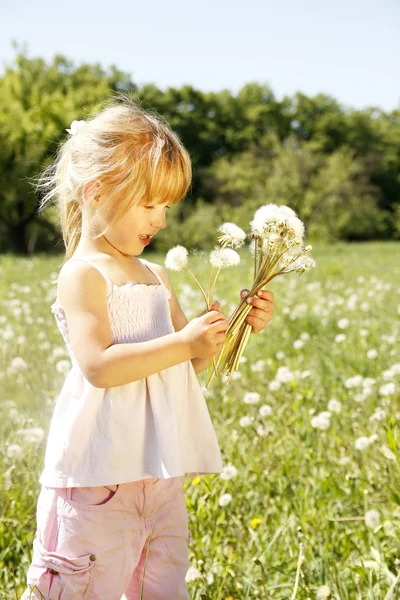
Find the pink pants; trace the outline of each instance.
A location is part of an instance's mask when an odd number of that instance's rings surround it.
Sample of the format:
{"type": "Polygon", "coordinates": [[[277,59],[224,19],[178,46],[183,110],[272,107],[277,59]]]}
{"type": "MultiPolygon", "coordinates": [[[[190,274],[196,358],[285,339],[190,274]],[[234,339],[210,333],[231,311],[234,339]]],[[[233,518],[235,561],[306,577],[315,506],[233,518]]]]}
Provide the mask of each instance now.
{"type": "Polygon", "coordinates": [[[76,488],[42,488],[37,503],[37,525],[32,562],[27,573],[27,587],[21,599],[72,600],[139,600],[144,576],[143,600],[190,600],[185,578],[189,565],[187,545],[190,539],[187,510],[183,488],[184,477],[174,477],[167,479],[153,478],[111,486],[76,488]],[[146,564],[146,554],[150,537],[150,546],[146,564]]]}

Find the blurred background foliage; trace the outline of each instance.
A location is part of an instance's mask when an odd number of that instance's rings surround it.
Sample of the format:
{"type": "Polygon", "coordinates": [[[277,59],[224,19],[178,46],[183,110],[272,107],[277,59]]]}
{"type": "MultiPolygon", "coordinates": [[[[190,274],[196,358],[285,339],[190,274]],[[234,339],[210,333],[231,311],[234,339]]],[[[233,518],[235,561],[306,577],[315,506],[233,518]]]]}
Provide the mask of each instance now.
{"type": "Polygon", "coordinates": [[[168,212],[168,228],[160,232],[152,243],[152,250],[163,252],[179,242],[189,248],[208,248],[215,242],[217,229],[223,221],[233,221],[248,232],[248,223],[257,207],[270,202],[290,205],[305,223],[310,240],[345,241],[400,239],[400,108],[388,113],[374,107],[362,110],[343,109],[333,97],[322,94],[310,98],[300,93],[277,101],[268,85],[248,82],[235,96],[228,90],[206,93],[187,85],[162,91],[154,85],[137,86],[127,74],[112,66],[106,71],[98,64],[76,66],[63,55],[55,55],[50,65],[40,58],[29,58],[20,49],[0,80],[0,252],[27,255],[37,252],[63,252],[64,248],[54,204],[39,214],[39,199],[29,181],[51,161],[72,120],[83,119],[114,91],[125,90],[145,108],[153,109],[164,116],[190,152],[194,171],[193,184],[185,201],[168,212]]]}

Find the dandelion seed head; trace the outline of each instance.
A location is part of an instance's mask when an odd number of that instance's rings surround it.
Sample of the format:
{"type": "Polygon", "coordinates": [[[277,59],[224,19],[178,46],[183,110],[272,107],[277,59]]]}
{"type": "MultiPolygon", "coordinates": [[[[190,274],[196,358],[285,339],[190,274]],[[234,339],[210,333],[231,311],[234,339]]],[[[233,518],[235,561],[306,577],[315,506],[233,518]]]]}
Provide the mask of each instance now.
{"type": "Polygon", "coordinates": [[[239,227],[233,223],[227,222],[220,226],[219,230],[225,235],[219,237],[218,240],[220,243],[224,242],[232,246],[237,248],[241,247],[244,243],[246,239],[246,233],[239,227]]]}
{"type": "Polygon", "coordinates": [[[209,259],[213,267],[220,268],[235,266],[240,263],[240,257],[238,253],[234,250],[229,248],[219,248],[211,251],[209,259]]]}
{"type": "Polygon", "coordinates": [[[380,525],[381,520],[379,512],[373,509],[368,511],[365,514],[365,523],[368,528],[370,528],[374,529],[378,526],[380,525]]]}
{"type": "Polygon", "coordinates": [[[165,260],[165,267],[170,270],[175,271],[179,271],[183,269],[187,265],[188,259],[188,251],[184,246],[178,245],[168,251],[165,260]]]}

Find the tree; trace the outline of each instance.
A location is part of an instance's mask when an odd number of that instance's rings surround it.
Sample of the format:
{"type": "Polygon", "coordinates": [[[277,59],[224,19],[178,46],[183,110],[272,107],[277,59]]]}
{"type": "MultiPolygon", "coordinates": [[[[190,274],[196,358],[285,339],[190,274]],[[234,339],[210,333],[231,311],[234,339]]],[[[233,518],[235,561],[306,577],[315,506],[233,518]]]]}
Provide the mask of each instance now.
{"type": "Polygon", "coordinates": [[[49,66],[40,58],[28,59],[24,51],[15,57],[15,64],[9,65],[0,81],[0,238],[0,251],[10,250],[22,254],[33,252],[38,238],[42,240],[43,247],[59,238],[53,211],[37,213],[38,201],[29,179],[45,167],[52,158],[62,137],[66,135],[65,129],[73,119],[82,119],[114,90],[129,87],[129,77],[112,66],[107,73],[97,64],[93,66],[84,64],[77,67],[61,55],[56,55],[49,66]]]}

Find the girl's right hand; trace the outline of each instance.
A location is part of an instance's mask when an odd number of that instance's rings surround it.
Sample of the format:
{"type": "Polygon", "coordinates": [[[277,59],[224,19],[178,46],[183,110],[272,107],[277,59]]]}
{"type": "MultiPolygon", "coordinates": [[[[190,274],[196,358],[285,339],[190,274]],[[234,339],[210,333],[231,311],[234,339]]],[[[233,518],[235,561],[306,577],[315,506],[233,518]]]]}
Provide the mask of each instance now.
{"type": "Polygon", "coordinates": [[[217,310],[211,310],[191,320],[180,332],[185,342],[190,345],[192,357],[202,358],[206,358],[218,355],[226,339],[226,331],[229,325],[223,313],[217,310]]]}

